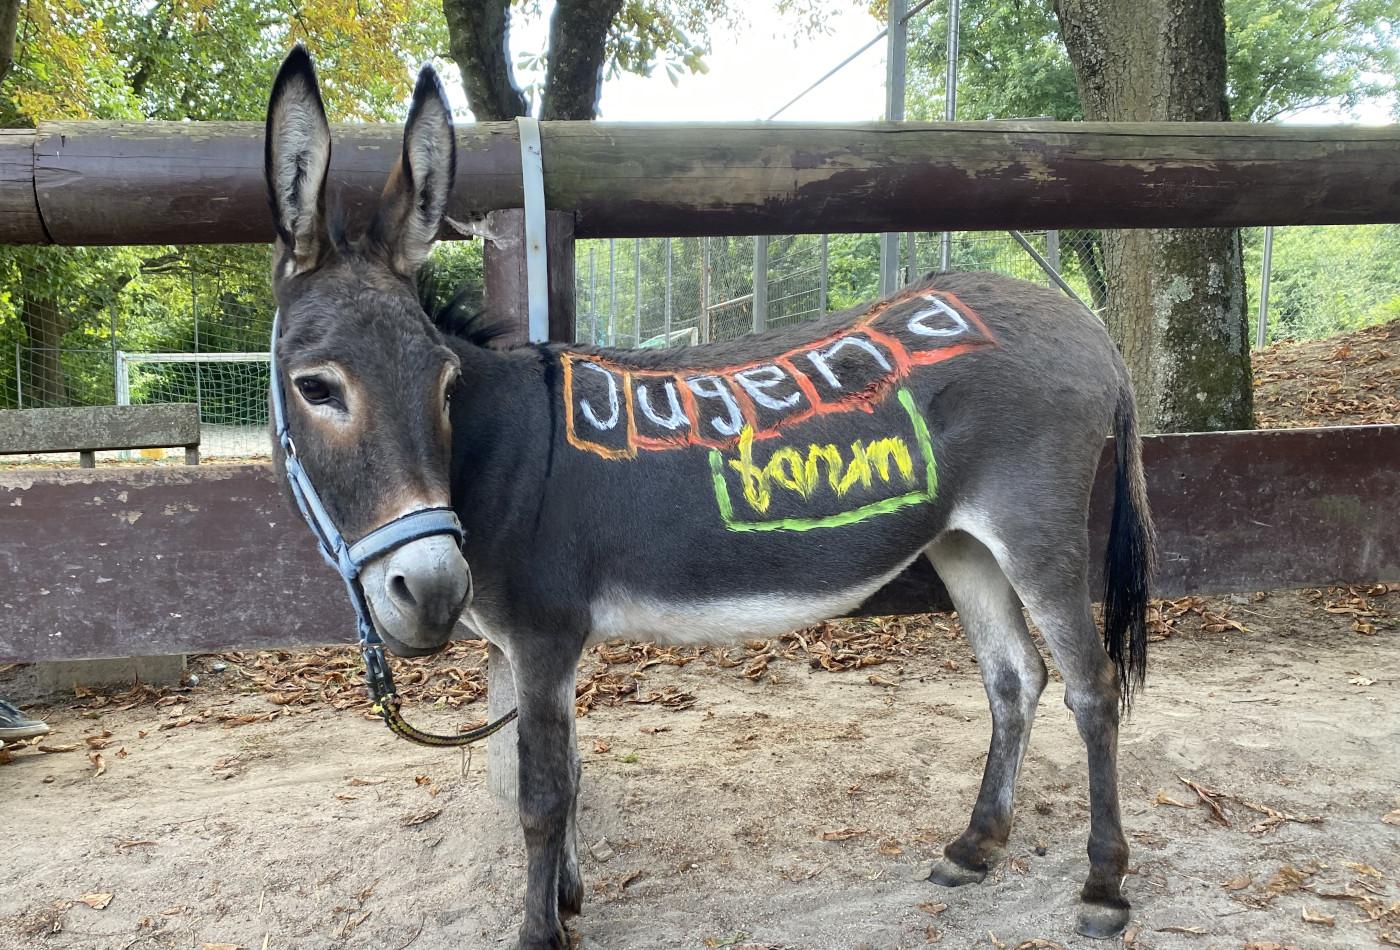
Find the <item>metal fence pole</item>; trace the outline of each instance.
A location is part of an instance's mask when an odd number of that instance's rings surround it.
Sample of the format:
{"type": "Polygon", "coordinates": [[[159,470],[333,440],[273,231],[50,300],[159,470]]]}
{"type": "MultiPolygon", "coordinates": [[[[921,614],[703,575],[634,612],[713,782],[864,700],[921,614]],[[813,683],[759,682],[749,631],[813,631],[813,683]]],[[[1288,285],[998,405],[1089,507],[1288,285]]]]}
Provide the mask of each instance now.
{"type": "Polygon", "coordinates": [[[756,333],[767,329],[768,319],[768,289],[769,235],[754,237],[752,300],[752,331],[756,333]]]}
{"type": "Polygon", "coordinates": [[[1046,258],[1052,268],[1058,273],[1062,273],[1060,250],[1059,230],[1049,230],[1045,232],[1046,238],[1046,258]]]}
{"type": "Polygon", "coordinates": [[[1271,274],[1271,263],[1274,227],[1268,225],[1264,230],[1264,244],[1262,257],[1260,283],[1260,296],[1256,342],[1256,348],[1264,348],[1267,344],[1268,328],[1268,308],[1271,274]]]}
{"type": "Polygon", "coordinates": [[[663,325],[663,346],[670,346],[671,342],[673,311],[673,271],[672,238],[665,238],[665,291],[663,325]]]}
{"type": "MultiPolygon", "coordinates": [[[[907,45],[906,0],[889,0],[888,9],[885,119],[891,121],[898,121],[904,118],[907,45]]],[[[880,294],[891,294],[899,284],[898,278],[900,251],[900,233],[887,232],[881,235],[880,294]]]]}
{"type": "Polygon", "coordinates": [[[709,283],[710,279],[710,243],[708,238],[700,237],[701,245],[700,304],[700,312],[698,320],[699,343],[710,343],[709,283]]]}
{"type": "MultiPolygon", "coordinates": [[[[956,120],[960,19],[960,0],[949,0],[946,53],[945,94],[945,121],[952,122],[956,120]]],[[[952,232],[944,231],[940,239],[940,270],[947,271],[952,268],[952,232]]]]}
{"type": "Polygon", "coordinates": [[[607,338],[608,345],[614,345],[616,340],[617,316],[617,283],[615,239],[609,239],[608,243],[609,255],[610,285],[610,305],[607,338]]]}
{"type": "MultiPolygon", "coordinates": [[[[196,354],[200,352],[199,318],[196,274],[192,266],[190,274],[191,303],[193,323],[193,349],[196,354]]],[[[201,363],[197,362],[194,365],[195,379],[195,400],[199,417],[203,418],[201,363]]]]}
{"type": "Polygon", "coordinates": [[[639,345],[641,341],[642,314],[641,295],[642,290],[641,239],[634,239],[634,262],[635,266],[634,287],[634,322],[633,347],[639,345]]]}
{"type": "Polygon", "coordinates": [[[598,336],[598,315],[596,303],[596,246],[590,242],[589,247],[589,282],[590,336],[587,342],[591,344],[596,344],[598,336]]]}
{"type": "Polygon", "coordinates": [[[15,342],[15,356],[16,378],[18,408],[24,408],[23,400],[24,396],[21,348],[21,343],[15,342]]]}
{"type": "Polygon", "coordinates": [[[822,233],[820,237],[819,249],[820,263],[818,315],[824,315],[828,309],[828,295],[829,239],[828,234],[822,233]]]}

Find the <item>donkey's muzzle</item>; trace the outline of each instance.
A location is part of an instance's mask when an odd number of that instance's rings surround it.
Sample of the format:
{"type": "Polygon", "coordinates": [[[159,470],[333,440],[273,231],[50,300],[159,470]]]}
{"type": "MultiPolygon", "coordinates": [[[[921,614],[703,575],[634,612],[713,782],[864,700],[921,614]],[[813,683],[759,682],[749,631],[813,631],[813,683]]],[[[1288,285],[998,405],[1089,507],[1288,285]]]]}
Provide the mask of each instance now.
{"type": "Polygon", "coordinates": [[[441,649],[448,641],[458,617],[471,598],[472,590],[471,573],[453,538],[444,534],[409,542],[367,565],[361,574],[361,582],[378,630],[391,652],[401,655],[424,655],[441,649]]]}

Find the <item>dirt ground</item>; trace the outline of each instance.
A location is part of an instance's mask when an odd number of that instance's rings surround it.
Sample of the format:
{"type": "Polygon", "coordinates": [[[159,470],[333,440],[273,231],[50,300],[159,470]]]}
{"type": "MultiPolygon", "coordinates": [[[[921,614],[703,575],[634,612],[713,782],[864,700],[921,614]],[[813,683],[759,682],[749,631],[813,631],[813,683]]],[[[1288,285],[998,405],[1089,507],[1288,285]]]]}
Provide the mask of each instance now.
{"type": "MultiPolygon", "coordinates": [[[[1072,936],[1076,894],[1086,872],[1087,799],[1084,754],[1057,680],[1046,690],[1020,785],[1017,823],[1005,857],[984,884],[946,891],[919,878],[969,816],[991,728],[976,663],[950,617],[833,623],[789,637],[709,652],[608,645],[587,654],[581,672],[579,735],[584,764],[579,835],[587,905],[571,929],[584,950],[1001,947],[1255,948],[1400,946],[1400,586],[1182,599],[1155,607],[1150,685],[1123,729],[1120,761],[1125,825],[1134,851],[1126,891],[1135,911],[1127,937],[1101,945],[1072,936]]],[[[55,727],[42,741],[0,750],[0,797],[6,818],[0,874],[0,947],[86,950],[350,948],[389,950],[510,947],[519,921],[524,851],[514,814],[486,791],[482,752],[473,761],[402,742],[369,715],[351,650],[195,657],[195,687],[82,695],[31,705],[55,727]]],[[[1325,341],[1272,347],[1255,361],[1259,422],[1270,427],[1400,420],[1400,322],[1325,341]]],[[[433,659],[398,664],[413,721],[444,730],[481,719],[481,646],[466,642],[433,659]]],[[[0,669],[0,693],[24,704],[21,671],[0,669]]]]}
{"type": "MultiPolygon", "coordinates": [[[[579,730],[585,765],[580,830],[588,902],[572,928],[584,948],[850,948],[1103,946],[1072,936],[1075,895],[1086,869],[1085,757],[1056,681],[1046,691],[1021,784],[1017,823],[1006,857],[984,884],[950,891],[916,879],[968,817],[990,729],[976,664],[952,621],[938,618],[826,625],[803,636],[716,652],[608,647],[585,658],[579,730]]],[[[405,744],[366,716],[356,688],[343,682],[349,657],[326,650],[318,657],[270,654],[196,660],[196,688],[89,696],[35,707],[56,729],[41,745],[16,750],[0,775],[8,828],[0,887],[0,948],[491,948],[511,945],[523,886],[523,847],[512,815],[486,791],[480,753],[464,776],[460,756],[405,744]]],[[[1400,939],[1400,586],[1164,603],[1156,619],[1150,685],[1122,732],[1124,820],[1134,849],[1126,892],[1135,905],[1130,947],[1377,947],[1400,939]]],[[[439,706],[415,704],[416,717],[439,726],[480,715],[480,704],[446,708],[473,693],[480,650],[470,644],[405,670],[439,706]]]]}

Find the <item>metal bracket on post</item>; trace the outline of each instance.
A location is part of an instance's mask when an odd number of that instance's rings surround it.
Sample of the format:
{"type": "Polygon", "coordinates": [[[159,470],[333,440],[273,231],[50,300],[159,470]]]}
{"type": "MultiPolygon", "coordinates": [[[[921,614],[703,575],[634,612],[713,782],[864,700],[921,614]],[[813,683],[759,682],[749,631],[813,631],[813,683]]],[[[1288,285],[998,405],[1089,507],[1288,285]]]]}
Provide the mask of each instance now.
{"type": "Polygon", "coordinates": [[[525,240],[529,341],[544,342],[549,338],[549,299],[545,204],[542,159],[542,145],[538,120],[527,116],[517,117],[520,143],[525,226],[525,240]]]}

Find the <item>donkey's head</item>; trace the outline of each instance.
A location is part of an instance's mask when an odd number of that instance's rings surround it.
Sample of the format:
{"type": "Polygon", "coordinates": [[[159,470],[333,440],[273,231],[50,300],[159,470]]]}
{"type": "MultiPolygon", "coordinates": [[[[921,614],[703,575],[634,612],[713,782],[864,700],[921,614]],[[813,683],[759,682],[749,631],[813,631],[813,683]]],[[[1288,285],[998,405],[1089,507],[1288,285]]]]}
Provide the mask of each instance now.
{"type": "MultiPolygon", "coordinates": [[[[416,271],[431,250],[454,179],[455,147],[449,107],[436,73],[426,65],[418,77],[399,161],[390,175],[366,234],[349,240],[326,214],[325,192],[331,148],[330,133],[313,67],[306,51],[299,46],[284,60],[270,96],[265,145],[265,174],[277,230],[273,282],[281,321],[276,356],[297,455],[340,532],[350,543],[412,510],[450,506],[449,479],[451,436],[447,405],[459,375],[458,361],[425,314],[415,289],[416,271]]],[[[406,543],[366,564],[359,575],[370,609],[387,646],[400,655],[421,655],[442,648],[471,593],[471,574],[452,537],[437,535],[406,543]]]]}

